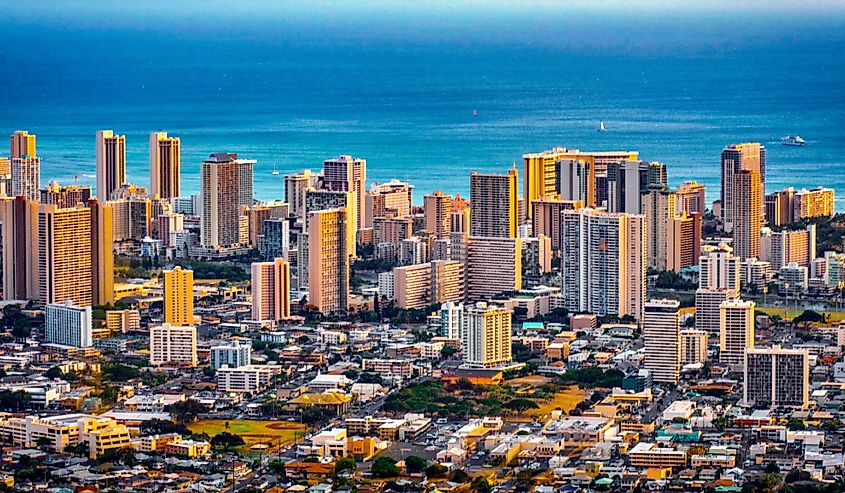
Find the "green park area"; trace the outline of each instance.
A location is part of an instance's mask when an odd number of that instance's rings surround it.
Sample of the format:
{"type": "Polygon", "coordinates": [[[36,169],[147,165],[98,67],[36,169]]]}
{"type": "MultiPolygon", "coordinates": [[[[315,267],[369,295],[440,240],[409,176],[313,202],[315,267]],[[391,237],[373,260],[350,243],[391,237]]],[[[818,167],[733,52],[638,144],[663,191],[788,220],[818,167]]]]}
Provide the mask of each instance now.
{"type": "Polygon", "coordinates": [[[204,433],[212,437],[223,432],[227,432],[242,437],[246,445],[240,448],[246,451],[256,444],[266,445],[270,450],[293,442],[305,434],[305,426],[301,424],[283,421],[265,420],[207,420],[197,421],[186,426],[194,433],[204,433]]]}

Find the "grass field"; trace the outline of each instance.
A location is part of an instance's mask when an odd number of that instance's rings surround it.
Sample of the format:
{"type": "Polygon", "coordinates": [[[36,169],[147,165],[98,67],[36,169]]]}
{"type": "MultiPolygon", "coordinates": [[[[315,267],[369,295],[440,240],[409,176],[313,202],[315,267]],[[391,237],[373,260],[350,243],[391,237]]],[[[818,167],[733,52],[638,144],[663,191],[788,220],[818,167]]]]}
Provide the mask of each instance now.
{"type": "Polygon", "coordinates": [[[273,449],[285,445],[294,441],[295,437],[301,437],[305,431],[305,425],[283,421],[232,420],[200,420],[187,426],[191,431],[197,433],[205,433],[212,437],[224,431],[241,436],[247,444],[241,450],[247,452],[251,446],[258,444],[264,444],[273,449]],[[228,429],[225,427],[228,422],[228,429]]]}
{"type": "MultiPolygon", "coordinates": [[[[763,312],[769,315],[777,315],[784,319],[791,319],[801,314],[805,310],[801,309],[794,309],[775,307],[757,307],[756,310],[763,312]]],[[[837,311],[825,311],[821,313],[828,317],[829,323],[835,323],[845,321],[845,312],[837,311]]]]}
{"type": "Polygon", "coordinates": [[[562,391],[557,393],[551,401],[534,401],[540,406],[539,409],[533,409],[526,412],[526,415],[534,417],[540,417],[548,415],[554,410],[559,408],[566,412],[575,408],[577,404],[584,400],[585,396],[585,392],[580,389],[576,386],[571,386],[566,388],[562,391]]]}

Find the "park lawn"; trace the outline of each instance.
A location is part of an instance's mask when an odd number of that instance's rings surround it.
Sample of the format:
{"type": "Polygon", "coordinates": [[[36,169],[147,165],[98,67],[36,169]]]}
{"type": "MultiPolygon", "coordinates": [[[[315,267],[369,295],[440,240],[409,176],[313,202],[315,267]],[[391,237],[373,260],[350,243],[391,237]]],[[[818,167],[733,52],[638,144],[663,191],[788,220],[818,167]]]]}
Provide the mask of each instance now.
{"type": "Polygon", "coordinates": [[[561,391],[555,394],[554,398],[548,401],[534,400],[540,407],[537,409],[533,409],[526,411],[526,415],[534,417],[540,417],[549,415],[553,411],[558,408],[562,409],[565,414],[575,408],[580,402],[584,400],[586,393],[577,386],[572,386],[566,387],[561,391]]]}
{"type": "Polygon", "coordinates": [[[205,433],[212,437],[217,434],[225,431],[242,437],[246,443],[241,451],[246,452],[255,444],[264,444],[273,449],[293,442],[295,438],[302,437],[305,433],[305,425],[284,421],[267,420],[263,421],[257,420],[214,420],[206,419],[189,424],[187,428],[196,433],[205,433]],[[226,422],[230,426],[226,430],[226,422]]]}
{"type": "MultiPolygon", "coordinates": [[[[777,315],[784,319],[790,320],[804,312],[804,309],[795,309],[776,307],[756,307],[756,310],[763,312],[769,315],[777,315]]],[[[845,321],[845,312],[839,311],[823,311],[822,314],[829,318],[829,323],[835,323],[845,321]]]]}

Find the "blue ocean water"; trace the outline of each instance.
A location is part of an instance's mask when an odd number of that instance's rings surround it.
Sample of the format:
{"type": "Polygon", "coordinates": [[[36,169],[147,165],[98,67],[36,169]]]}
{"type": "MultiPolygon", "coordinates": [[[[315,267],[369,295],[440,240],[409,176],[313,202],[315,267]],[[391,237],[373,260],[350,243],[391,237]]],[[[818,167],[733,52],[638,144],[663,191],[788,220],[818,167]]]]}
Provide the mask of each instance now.
{"type": "Polygon", "coordinates": [[[0,58],[0,135],[22,128],[37,134],[43,185],[48,179],[94,185],[94,132],[106,127],[127,135],[128,180],[148,185],[148,132],[161,129],[182,138],[182,188],[185,193],[197,192],[199,163],[211,152],[228,151],[256,160],[255,193],[259,199],[283,198],[283,174],[305,168],[319,169],[324,159],[343,153],[367,158],[369,181],[410,180],[416,187],[415,203],[431,190],[468,194],[469,171],[505,171],[525,153],[560,146],[590,150],[639,150],[641,158],[667,163],[671,185],[694,179],[707,185],[709,201],[718,196],[720,150],[729,143],[759,140],[768,146],[767,188],[828,186],[836,189],[839,209],[845,207],[845,59],[837,47],[787,52],[765,48],[664,55],[580,51],[452,44],[391,47],[308,46],[237,44],[210,47],[201,42],[178,42],[166,49],[141,42],[115,47],[93,39],[65,48],[67,32],[30,48],[31,69],[17,70],[17,57],[0,58]],[[800,134],[808,141],[803,149],[779,145],[781,135],[800,134]],[[609,131],[595,131],[602,120],[609,131]],[[281,174],[270,174],[275,165],[281,174]]]}

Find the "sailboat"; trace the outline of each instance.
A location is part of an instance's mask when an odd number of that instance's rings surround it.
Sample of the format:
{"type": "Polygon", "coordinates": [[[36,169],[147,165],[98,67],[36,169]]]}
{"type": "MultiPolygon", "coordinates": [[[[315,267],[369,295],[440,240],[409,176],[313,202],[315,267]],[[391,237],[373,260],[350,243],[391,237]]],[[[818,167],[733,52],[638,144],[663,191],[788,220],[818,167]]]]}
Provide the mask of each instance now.
{"type": "Polygon", "coordinates": [[[274,167],[272,172],[270,172],[274,175],[279,175],[280,173],[277,169],[275,164],[274,163],[274,167]]]}
{"type": "Polygon", "coordinates": [[[477,110],[473,109],[472,114],[473,117],[477,117],[478,115],[478,114],[477,110]]]}
{"type": "Polygon", "coordinates": [[[604,132],[608,131],[606,129],[603,121],[600,121],[599,128],[596,130],[599,132],[604,132]]]}

